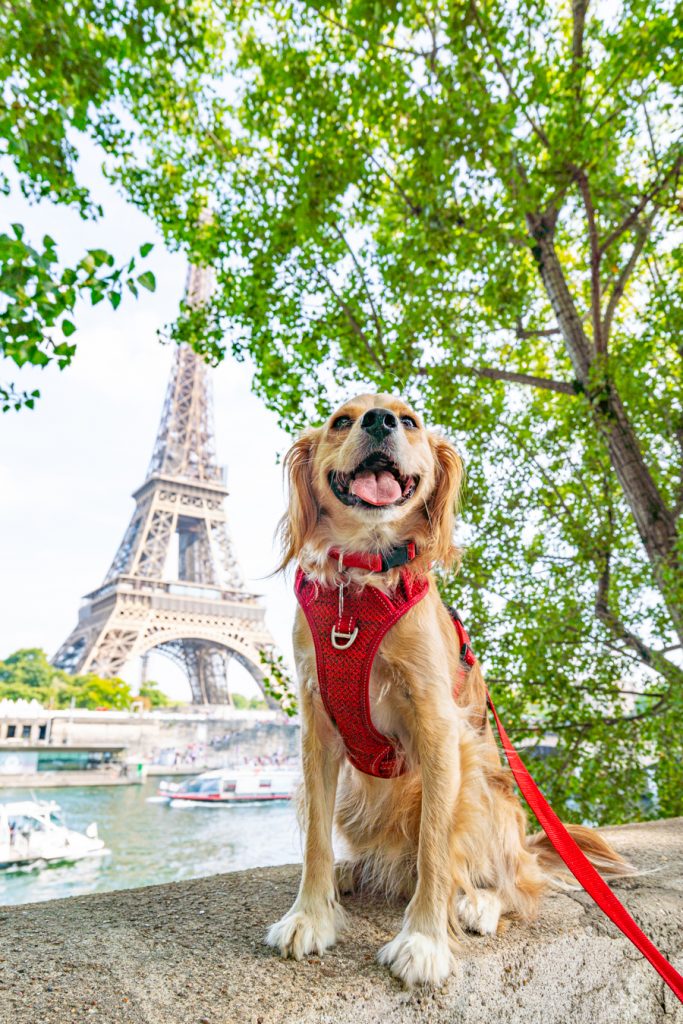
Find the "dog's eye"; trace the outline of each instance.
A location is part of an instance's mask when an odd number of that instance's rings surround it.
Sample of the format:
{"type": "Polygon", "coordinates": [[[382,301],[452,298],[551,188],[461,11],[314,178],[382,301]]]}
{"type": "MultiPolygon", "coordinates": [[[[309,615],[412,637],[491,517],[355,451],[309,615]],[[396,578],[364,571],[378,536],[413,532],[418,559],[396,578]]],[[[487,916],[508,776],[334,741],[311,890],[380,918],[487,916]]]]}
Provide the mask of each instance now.
{"type": "Polygon", "coordinates": [[[401,417],[401,422],[406,429],[410,430],[417,429],[417,424],[415,420],[411,417],[406,415],[401,417]]]}
{"type": "Polygon", "coordinates": [[[343,415],[338,417],[333,421],[332,425],[332,429],[337,430],[341,430],[349,428],[352,424],[352,420],[349,416],[343,415]]]}

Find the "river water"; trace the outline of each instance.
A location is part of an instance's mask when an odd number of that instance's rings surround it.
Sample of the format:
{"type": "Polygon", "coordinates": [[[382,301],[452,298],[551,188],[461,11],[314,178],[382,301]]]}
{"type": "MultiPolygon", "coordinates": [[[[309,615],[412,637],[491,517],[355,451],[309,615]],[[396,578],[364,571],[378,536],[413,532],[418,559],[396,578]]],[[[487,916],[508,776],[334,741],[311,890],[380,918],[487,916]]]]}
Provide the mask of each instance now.
{"type": "MultiPolygon", "coordinates": [[[[82,894],[170,882],[235,870],[301,861],[301,845],[293,805],[286,802],[246,806],[170,807],[163,803],[151,802],[160,780],[154,778],[143,785],[36,789],[32,791],[37,799],[53,799],[61,806],[67,826],[82,832],[92,820],[97,822],[100,837],[111,852],[104,857],[85,860],[72,865],[18,873],[0,872],[0,905],[19,904],[82,894]]],[[[1,789],[1,801],[32,799],[29,790],[1,789]]]]}

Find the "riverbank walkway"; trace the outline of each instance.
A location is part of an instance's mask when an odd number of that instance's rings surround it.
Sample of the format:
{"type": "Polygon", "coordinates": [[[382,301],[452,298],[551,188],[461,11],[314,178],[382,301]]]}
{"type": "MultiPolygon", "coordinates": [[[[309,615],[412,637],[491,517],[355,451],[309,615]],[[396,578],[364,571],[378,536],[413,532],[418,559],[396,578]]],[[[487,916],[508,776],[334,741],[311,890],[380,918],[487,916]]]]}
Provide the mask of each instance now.
{"type": "MultiPolygon", "coordinates": [[[[400,927],[401,907],[362,897],[345,899],[351,928],[333,951],[301,962],[283,961],[261,942],[266,928],[288,908],[298,887],[298,866],[247,871],[186,882],[0,909],[0,1024],[360,1024],[499,1024],[683,1024],[683,1010],[654,971],[581,891],[548,896],[539,920],[531,926],[512,925],[501,938],[470,937],[461,950],[455,974],[439,991],[407,991],[374,961],[376,952],[400,927]]],[[[646,932],[681,971],[683,967],[683,818],[606,830],[615,846],[633,860],[643,874],[616,882],[616,891],[646,932]]]]}

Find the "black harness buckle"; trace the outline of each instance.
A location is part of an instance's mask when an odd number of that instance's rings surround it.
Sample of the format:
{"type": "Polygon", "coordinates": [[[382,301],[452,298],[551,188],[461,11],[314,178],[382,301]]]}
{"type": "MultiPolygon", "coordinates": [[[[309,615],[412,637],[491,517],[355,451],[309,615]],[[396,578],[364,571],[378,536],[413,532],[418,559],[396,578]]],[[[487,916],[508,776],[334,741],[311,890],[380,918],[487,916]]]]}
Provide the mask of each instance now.
{"type": "Polygon", "coordinates": [[[406,564],[415,558],[416,554],[415,546],[412,544],[407,544],[392,548],[388,555],[381,554],[382,567],[381,571],[384,572],[392,568],[401,566],[406,564]]]}

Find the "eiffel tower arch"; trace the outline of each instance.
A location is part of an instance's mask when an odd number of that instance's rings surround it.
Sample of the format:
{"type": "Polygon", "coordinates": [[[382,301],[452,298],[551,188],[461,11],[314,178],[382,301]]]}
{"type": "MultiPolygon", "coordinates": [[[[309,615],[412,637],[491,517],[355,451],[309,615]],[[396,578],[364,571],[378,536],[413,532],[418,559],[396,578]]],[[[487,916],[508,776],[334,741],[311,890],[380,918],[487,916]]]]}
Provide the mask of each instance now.
{"type": "MultiPolygon", "coordinates": [[[[265,690],[262,653],[271,654],[276,647],[265,623],[265,609],[259,597],[246,588],[228,531],[225,501],[229,493],[215,454],[211,390],[206,365],[188,344],[178,346],[151,461],[144,483],[133,495],[137,506],[102,585],[84,597],[77,624],[53,659],[53,665],[75,674],[93,672],[106,678],[118,676],[130,660],[156,649],[184,668],[195,704],[229,703],[228,666],[232,659],[245,666],[272,706],[277,706],[265,690]]],[[[207,299],[212,285],[208,269],[190,267],[186,293],[188,303],[198,304],[207,299]]]]}

